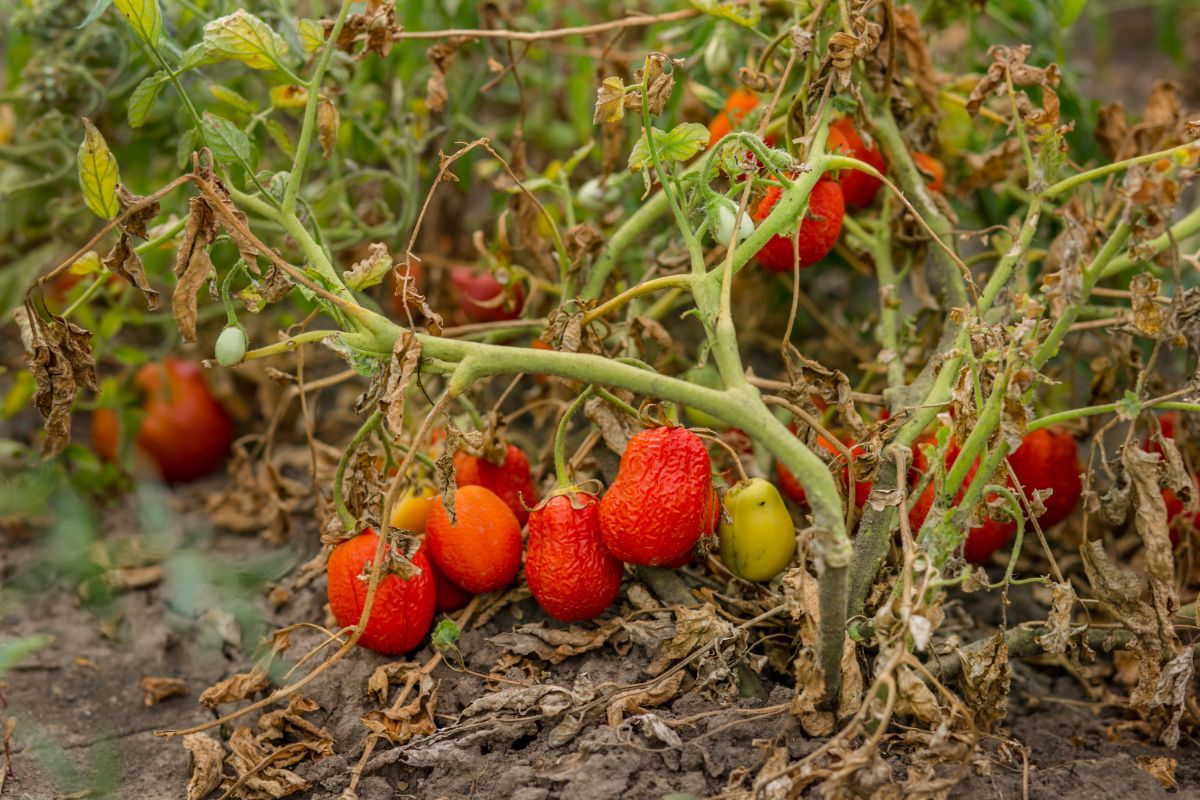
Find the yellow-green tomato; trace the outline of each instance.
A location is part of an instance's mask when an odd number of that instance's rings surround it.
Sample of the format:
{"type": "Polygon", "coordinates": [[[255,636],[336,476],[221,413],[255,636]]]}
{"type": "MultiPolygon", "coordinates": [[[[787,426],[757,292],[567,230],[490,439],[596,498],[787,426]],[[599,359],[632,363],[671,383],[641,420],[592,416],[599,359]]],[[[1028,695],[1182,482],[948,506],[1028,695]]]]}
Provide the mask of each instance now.
{"type": "Polygon", "coordinates": [[[756,478],[736,486],[725,495],[724,503],[731,522],[722,517],[719,527],[719,544],[722,561],[735,574],[747,580],[756,581],[770,580],[786,568],[794,555],[796,544],[793,522],[781,496],[773,484],[761,478],[756,478]]]}

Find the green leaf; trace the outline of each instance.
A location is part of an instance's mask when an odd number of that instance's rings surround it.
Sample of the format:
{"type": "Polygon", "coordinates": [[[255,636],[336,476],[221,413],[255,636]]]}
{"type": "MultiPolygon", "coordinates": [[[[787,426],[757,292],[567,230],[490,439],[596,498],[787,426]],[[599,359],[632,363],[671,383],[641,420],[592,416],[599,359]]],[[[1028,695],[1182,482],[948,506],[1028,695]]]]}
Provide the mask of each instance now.
{"type": "Polygon", "coordinates": [[[192,69],[196,67],[221,61],[223,58],[220,54],[214,53],[206,42],[202,41],[190,47],[183,53],[180,65],[180,71],[192,69]]]}
{"type": "Polygon", "coordinates": [[[77,154],[77,160],[80,183],[86,205],[101,218],[112,219],[118,212],[119,208],[115,192],[120,177],[117,162],[100,131],[88,119],[84,117],[85,135],[77,154]]]}
{"type": "Polygon", "coordinates": [[[1062,6],[1059,17],[1059,23],[1061,27],[1065,29],[1070,27],[1078,18],[1086,6],[1087,0],[1062,0],[1062,6]]]}
{"type": "Polygon", "coordinates": [[[251,155],[251,145],[245,133],[234,123],[220,116],[205,112],[202,122],[205,137],[213,153],[214,157],[221,161],[249,164],[251,155]]]}
{"type": "Polygon", "coordinates": [[[191,154],[201,145],[201,136],[198,128],[190,128],[181,136],[177,144],[177,149],[176,153],[178,166],[182,169],[186,169],[188,167],[191,154]]]}
{"type": "Polygon", "coordinates": [[[289,157],[294,157],[295,149],[286,131],[280,123],[275,120],[267,120],[265,124],[266,130],[268,134],[278,147],[289,157]]]}
{"type": "Polygon", "coordinates": [[[157,47],[160,38],[162,24],[161,13],[156,0],[113,0],[113,4],[126,19],[137,36],[153,48],[157,47]]]}
{"type": "Polygon", "coordinates": [[[160,89],[168,80],[167,72],[160,71],[144,79],[133,91],[128,102],[128,116],[131,127],[136,128],[141,127],[148,118],[160,89]]]}
{"type": "MultiPolygon", "coordinates": [[[[663,162],[682,161],[690,158],[705,148],[709,140],[709,131],[705,126],[697,123],[683,123],[667,132],[652,127],[652,133],[659,157],[663,162]]],[[[629,168],[634,171],[641,171],[650,161],[650,150],[645,130],[634,147],[629,157],[629,168]]]]}
{"type": "Polygon", "coordinates": [[[756,0],[750,0],[748,5],[728,0],[691,0],[692,6],[710,16],[728,20],[743,27],[751,28],[757,25],[762,16],[760,3],[756,0]]]}
{"type": "Polygon", "coordinates": [[[235,13],[214,20],[205,26],[203,40],[212,52],[224,58],[237,60],[255,69],[272,69],[289,54],[287,42],[260,18],[239,8],[235,13]]]}
{"type": "Polygon", "coordinates": [[[92,9],[84,19],[76,28],[81,29],[85,28],[102,16],[104,12],[112,5],[112,0],[97,0],[92,9]]]}
{"type": "Polygon", "coordinates": [[[312,53],[320,49],[325,40],[324,28],[320,21],[312,19],[300,19],[298,23],[298,32],[301,45],[307,53],[312,53]]]}
{"type": "Polygon", "coordinates": [[[256,110],[255,104],[235,91],[226,87],[214,83],[209,85],[210,92],[217,100],[226,104],[246,114],[253,114],[256,110]]]}
{"type": "Polygon", "coordinates": [[[431,642],[435,648],[440,651],[455,647],[456,643],[461,636],[461,632],[457,624],[451,618],[445,618],[437,624],[431,637],[431,642]]]}

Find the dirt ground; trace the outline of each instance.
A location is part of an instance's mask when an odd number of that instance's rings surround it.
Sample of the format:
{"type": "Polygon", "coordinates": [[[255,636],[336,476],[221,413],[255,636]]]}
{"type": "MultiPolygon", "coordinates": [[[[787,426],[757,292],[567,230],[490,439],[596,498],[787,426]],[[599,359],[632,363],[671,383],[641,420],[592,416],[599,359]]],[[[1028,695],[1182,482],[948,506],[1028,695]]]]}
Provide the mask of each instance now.
{"type": "MultiPolygon", "coordinates": [[[[744,769],[756,774],[772,746],[785,746],[793,759],[812,751],[821,741],[805,736],[786,711],[793,690],[767,678],[764,698],[721,703],[689,688],[694,679],[690,672],[675,700],[629,715],[616,727],[589,716],[573,737],[546,701],[500,714],[462,713],[475,700],[501,697],[511,687],[441,665],[431,675],[439,685],[436,716],[440,732],[397,748],[376,748],[357,791],[361,798],[514,798],[518,800],[705,797],[721,794],[744,769]]],[[[159,586],[124,593],[119,599],[120,624],[113,631],[64,590],[44,593],[15,617],[2,621],[6,634],[51,633],[54,641],[11,673],[1,690],[5,715],[17,718],[11,753],[13,769],[3,797],[24,800],[90,796],[79,791],[108,784],[114,797],[142,799],[184,797],[190,758],[178,741],[157,736],[154,731],[200,724],[215,717],[195,701],[201,690],[250,666],[245,650],[189,634],[197,623],[173,612],[159,586]],[[143,676],[181,678],[191,693],[146,706],[139,683],[143,676]]],[[[1083,683],[1063,668],[1016,664],[1008,717],[950,795],[954,797],[1111,798],[1200,797],[1200,743],[1185,736],[1176,752],[1145,745],[1117,696],[1090,697],[1083,683]],[[1178,790],[1170,793],[1136,763],[1140,757],[1177,758],[1178,790]]],[[[334,738],[334,755],[292,768],[311,785],[297,797],[339,798],[368,736],[360,718],[378,705],[367,697],[367,681],[374,669],[393,660],[359,649],[303,692],[320,706],[307,718],[334,738]]],[[[609,644],[549,667],[538,681],[579,695],[641,680],[653,653],[636,643],[609,644]]],[[[527,598],[506,608],[481,627],[465,630],[459,644],[467,670],[487,674],[514,644],[501,635],[546,618],[527,598]]],[[[965,642],[991,632],[998,613],[994,599],[959,594],[950,605],[947,629],[965,642]]],[[[321,578],[299,591],[277,612],[262,604],[269,625],[323,619],[324,585],[321,578]]],[[[219,533],[203,545],[218,557],[245,559],[268,547],[255,538],[219,533]]],[[[33,557],[33,544],[4,539],[0,551],[6,581],[33,557]]],[[[1046,609],[1031,592],[1015,596],[1014,615],[1044,618],[1046,609]]],[[[303,653],[320,639],[316,633],[296,632],[291,653],[303,653]]],[[[641,587],[631,576],[617,607],[641,587]]],[[[530,676],[513,667],[504,677],[525,684],[530,676]]],[[[434,653],[428,645],[410,658],[421,664],[434,653]]],[[[891,755],[890,767],[903,776],[903,756],[891,755]]]]}

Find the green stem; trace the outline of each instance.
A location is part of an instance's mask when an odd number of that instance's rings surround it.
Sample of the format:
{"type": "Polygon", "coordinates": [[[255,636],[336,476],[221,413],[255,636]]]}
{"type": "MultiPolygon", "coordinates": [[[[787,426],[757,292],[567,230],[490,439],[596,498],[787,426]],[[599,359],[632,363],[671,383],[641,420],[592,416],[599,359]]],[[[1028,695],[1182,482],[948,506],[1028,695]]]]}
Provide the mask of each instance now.
{"type": "Polygon", "coordinates": [[[316,64],[313,74],[305,85],[308,92],[304,118],[297,144],[296,151],[281,207],[284,215],[291,215],[294,211],[312,140],[315,131],[321,84],[336,46],[338,38],[349,13],[353,0],[343,0],[340,10],[316,64]]]}
{"type": "MultiPolygon", "coordinates": [[[[1149,247],[1155,256],[1200,232],[1200,205],[1170,227],[1169,233],[1164,233],[1147,243],[1143,243],[1143,247],[1149,247]]],[[[1132,259],[1125,253],[1112,260],[1103,272],[1101,278],[1106,278],[1122,273],[1147,262],[1146,259],[1132,259]]]]}
{"type": "Polygon", "coordinates": [[[1126,169],[1132,166],[1153,163],[1161,159],[1168,159],[1200,148],[1200,142],[1192,142],[1187,144],[1118,161],[1085,171],[1057,182],[1040,192],[1043,198],[1052,199],[1083,184],[1126,169]]]}
{"type": "Polygon", "coordinates": [[[322,341],[332,336],[337,336],[341,333],[337,330],[323,329],[302,332],[276,343],[246,352],[243,360],[247,361],[264,358],[293,351],[303,344],[318,342],[322,341]]]}
{"type": "Polygon", "coordinates": [[[593,388],[589,386],[568,406],[561,418],[557,427],[554,445],[554,459],[557,479],[560,488],[567,489],[572,485],[566,463],[565,454],[566,435],[572,418],[591,395],[593,388]]]}
{"type": "MultiPolygon", "coordinates": [[[[1033,431],[1054,425],[1085,417],[1101,415],[1117,412],[1127,404],[1121,403],[1111,403],[1069,410],[1044,416],[1028,423],[1027,430],[1033,431]]],[[[1158,403],[1149,403],[1142,405],[1143,409],[1177,410],[1195,413],[1200,413],[1200,404],[1174,401],[1165,401],[1158,403]]]]}

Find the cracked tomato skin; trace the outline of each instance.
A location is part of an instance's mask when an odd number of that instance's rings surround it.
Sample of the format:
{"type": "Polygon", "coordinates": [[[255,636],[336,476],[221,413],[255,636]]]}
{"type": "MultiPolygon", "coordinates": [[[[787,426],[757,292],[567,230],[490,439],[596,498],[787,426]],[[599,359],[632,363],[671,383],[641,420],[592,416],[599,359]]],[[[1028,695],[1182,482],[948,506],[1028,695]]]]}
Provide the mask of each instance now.
{"type": "Polygon", "coordinates": [[[538,503],[537,493],[532,481],[529,462],[524,453],[514,445],[508,445],[503,465],[497,466],[481,456],[475,456],[460,450],[454,457],[455,476],[458,486],[481,486],[488,489],[500,497],[513,513],[523,528],[529,517],[529,509],[538,503]]]}
{"type": "Polygon", "coordinates": [[[1026,497],[1032,498],[1034,490],[1052,489],[1052,494],[1044,500],[1045,512],[1037,519],[1041,527],[1048,528],[1066,519],[1074,510],[1082,493],[1081,466],[1074,437],[1064,429],[1049,427],[1030,432],[1024,438],[1020,447],[1006,457],[1011,466],[1026,497]]]}
{"type": "Polygon", "coordinates": [[[432,560],[446,577],[466,591],[477,594],[502,589],[513,581],[520,566],[522,544],[521,527],[513,513],[500,497],[486,488],[472,485],[458,487],[455,494],[456,521],[452,526],[440,496],[435,499],[427,521],[426,540],[432,560]]]}
{"type": "MultiPolygon", "coordinates": [[[[217,470],[224,464],[233,438],[233,425],[228,415],[211,393],[199,364],[185,359],[168,358],[162,362],[143,365],[135,375],[134,384],[143,396],[144,415],[135,439],[136,448],[150,456],[164,481],[172,483],[194,480],[217,470]]],[[[92,430],[93,444],[98,454],[105,460],[112,461],[116,459],[120,437],[118,417],[112,409],[99,409],[94,413],[92,430]]]]}
{"type": "Polygon", "coordinates": [[[454,266],[449,271],[450,285],[465,320],[472,323],[493,322],[511,320],[519,317],[524,305],[524,294],[520,285],[514,283],[506,288],[492,273],[466,266],[454,266]]]}
{"type": "MultiPolygon", "coordinates": [[[[429,563],[423,546],[412,559],[412,564],[421,570],[420,574],[404,579],[395,574],[384,575],[379,582],[365,630],[358,641],[359,645],[385,655],[400,655],[418,647],[432,624],[435,605],[435,587],[429,563]]],[[[330,607],[340,626],[357,625],[365,604],[368,582],[359,578],[374,556],[378,540],[376,532],[369,528],[358,535],[339,544],[331,552],[327,567],[327,590],[330,607]]]]}
{"type": "Polygon", "coordinates": [[[563,622],[576,622],[596,617],[605,611],[617,597],[623,578],[623,564],[607,550],[600,532],[600,500],[593,495],[579,492],[554,496],[530,514],[528,551],[526,557],[526,575],[530,589],[536,601],[551,616],[563,622]]]}
{"type": "MultiPolygon", "coordinates": [[[[846,209],[856,211],[869,206],[874,200],[883,184],[880,180],[863,172],[852,170],[842,170],[838,182],[841,187],[846,209]]],[[[886,169],[886,164],[878,149],[867,145],[855,129],[851,120],[847,117],[830,124],[830,130],[839,132],[849,147],[848,155],[874,168],[882,174],[886,169]]]]}
{"type": "MultiPolygon", "coordinates": [[[[980,526],[970,529],[963,547],[963,558],[973,564],[982,564],[996,551],[1010,542],[1016,530],[1016,523],[1012,521],[998,521],[988,518],[980,526]]],[[[909,511],[909,525],[915,537],[933,506],[935,499],[935,486],[931,481],[909,511]]],[[[929,469],[929,462],[925,450],[921,445],[928,444],[936,447],[936,439],[932,434],[919,439],[913,449],[913,463],[911,474],[914,485],[923,473],[929,469]]],[[[959,502],[977,473],[979,462],[978,457],[970,468],[955,498],[955,503],[959,502]]],[[[947,470],[953,465],[960,451],[956,443],[952,440],[946,450],[944,463],[947,470]]],[[[991,494],[989,501],[998,495],[991,494]]]]}
{"type": "Polygon", "coordinates": [[[601,531],[605,545],[614,556],[625,562],[649,566],[675,566],[688,561],[700,537],[711,532],[714,525],[715,493],[712,486],[710,457],[701,439],[685,428],[663,426],[640,432],[631,439],[622,457],[617,476],[600,503],[601,531]]]}
{"type": "MultiPolygon", "coordinates": [[[[820,261],[833,249],[841,232],[845,208],[843,200],[842,190],[836,182],[822,178],[813,186],[809,199],[809,206],[805,217],[799,226],[798,241],[799,267],[806,268],[820,261]]],[[[789,235],[775,235],[762,246],[756,255],[756,260],[766,269],[776,272],[792,272],[794,259],[792,238],[789,231],[789,235]]],[[[767,217],[782,195],[782,187],[771,186],[752,214],[754,222],[759,223],[767,217]]]]}

